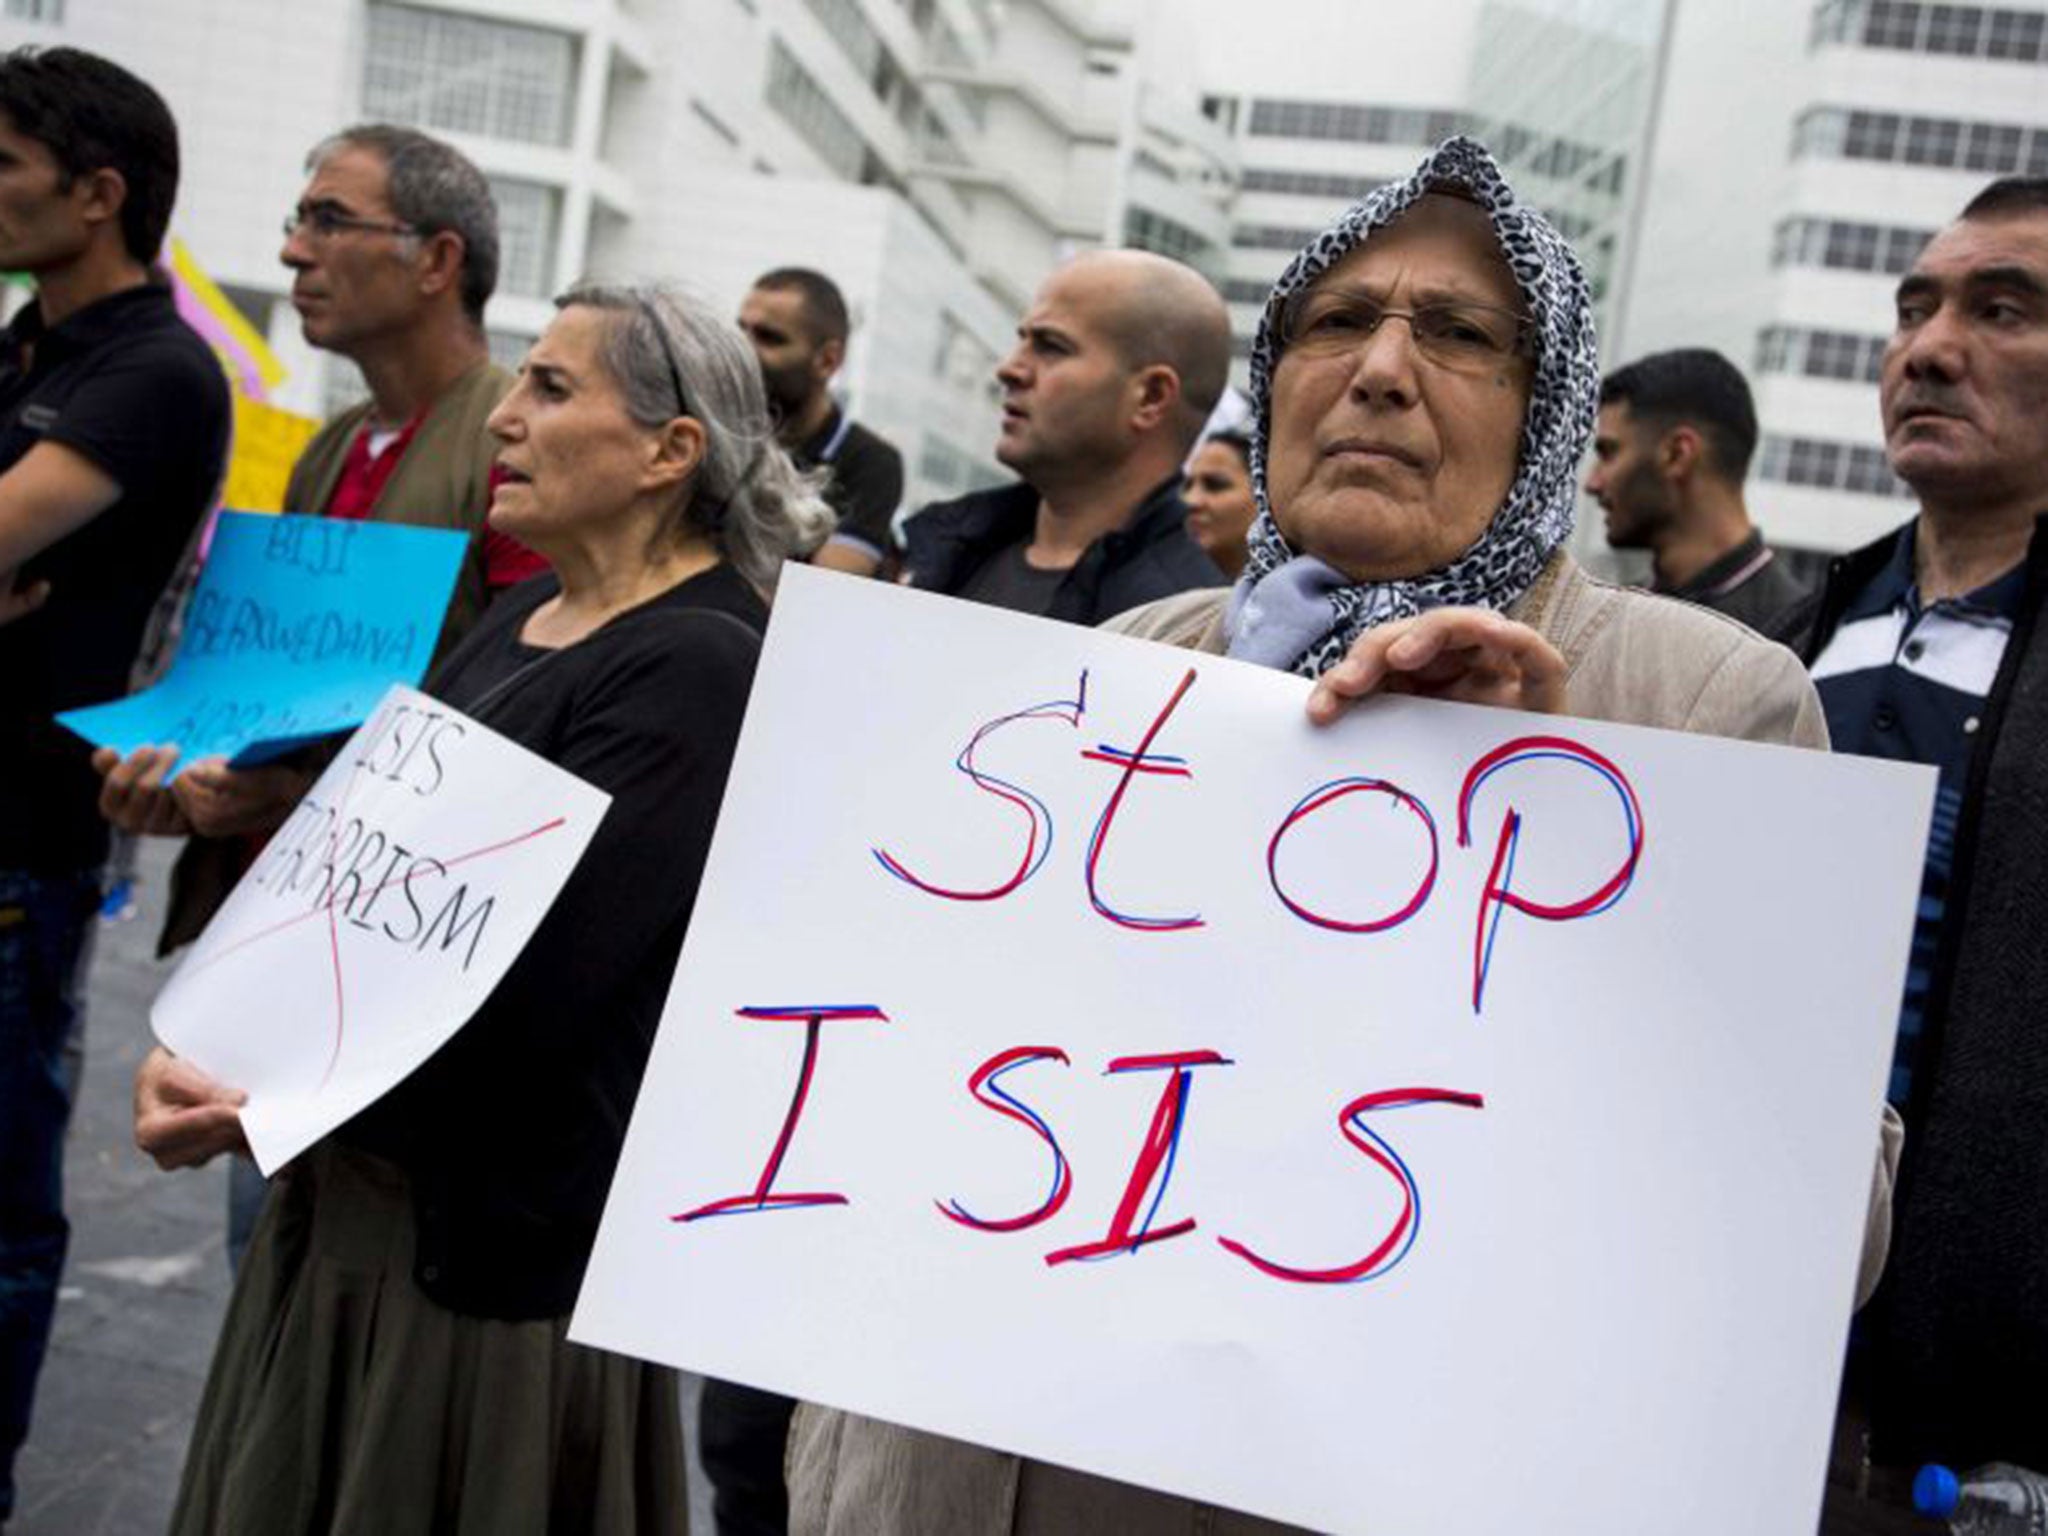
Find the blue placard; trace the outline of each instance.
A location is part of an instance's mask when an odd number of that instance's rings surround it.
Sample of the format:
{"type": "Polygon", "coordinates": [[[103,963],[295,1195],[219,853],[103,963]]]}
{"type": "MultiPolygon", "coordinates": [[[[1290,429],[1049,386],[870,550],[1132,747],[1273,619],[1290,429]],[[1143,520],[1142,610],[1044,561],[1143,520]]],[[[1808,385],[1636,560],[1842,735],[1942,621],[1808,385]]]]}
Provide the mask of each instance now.
{"type": "Polygon", "coordinates": [[[180,748],[179,767],[204,757],[225,756],[237,767],[259,763],[313,740],[360,725],[392,683],[418,684],[434,648],[469,536],[462,532],[300,516],[222,512],[197,590],[188,605],[174,665],[158,684],[126,699],[63,712],[57,721],[96,744],[127,754],[146,744],[180,748]]]}

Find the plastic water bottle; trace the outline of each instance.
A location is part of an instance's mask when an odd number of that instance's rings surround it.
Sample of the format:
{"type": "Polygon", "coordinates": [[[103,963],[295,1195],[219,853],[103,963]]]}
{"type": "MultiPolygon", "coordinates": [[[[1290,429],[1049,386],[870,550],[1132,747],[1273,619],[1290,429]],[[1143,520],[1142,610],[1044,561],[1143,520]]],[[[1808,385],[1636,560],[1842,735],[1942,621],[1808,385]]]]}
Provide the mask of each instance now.
{"type": "Polygon", "coordinates": [[[1922,1468],[1914,1481],[1914,1504],[1920,1513],[1945,1520],[1952,1536],[2048,1536],[2048,1477],[2004,1463],[1992,1463],[1959,1476],[1947,1467],[1932,1463],[1922,1468]]]}

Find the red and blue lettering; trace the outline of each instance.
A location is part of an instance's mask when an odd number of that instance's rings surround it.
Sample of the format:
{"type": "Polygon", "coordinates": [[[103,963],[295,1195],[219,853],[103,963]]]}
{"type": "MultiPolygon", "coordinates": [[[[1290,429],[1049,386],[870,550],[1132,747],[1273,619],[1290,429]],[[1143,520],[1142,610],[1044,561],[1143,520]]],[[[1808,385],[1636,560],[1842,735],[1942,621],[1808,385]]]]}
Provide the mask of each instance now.
{"type": "Polygon", "coordinates": [[[1190,667],[1133,752],[1102,744],[1082,755],[1089,760],[1109,763],[1121,769],[1117,784],[1096,823],[1089,844],[1085,869],[1086,888],[1092,908],[1100,915],[1121,927],[1144,932],[1184,931],[1205,926],[1200,915],[1180,917],[1144,917],[1121,913],[1101,897],[1098,884],[1099,865],[1111,825],[1134,778],[1140,774],[1191,779],[1193,774],[1184,759],[1150,753],[1151,745],[1195,682],[1196,672],[1190,667]]]}
{"type": "Polygon", "coordinates": [[[873,1005],[803,1005],[774,1007],[744,1007],[735,1011],[737,1017],[759,1021],[804,1021],[805,1045],[796,1087],[776,1142],[751,1193],[720,1199],[671,1217],[682,1224],[720,1215],[848,1204],[845,1195],[832,1192],[777,1193],[773,1186],[792,1141],[812,1083],[818,1057],[822,1024],[829,1021],[861,1020],[887,1022],[887,1015],[873,1005]]]}
{"type": "Polygon", "coordinates": [[[1351,777],[1329,782],[1309,792],[1288,814],[1270,840],[1266,858],[1269,881],[1276,896],[1295,916],[1317,926],[1344,933],[1373,933],[1399,926],[1421,909],[1432,892],[1439,868],[1439,843],[1436,825],[1427,805],[1392,782],[1373,778],[1351,777]],[[1402,906],[1383,916],[1358,920],[1339,918],[1315,911],[1292,897],[1282,885],[1278,869],[1278,855],[1283,840],[1300,822],[1338,800],[1359,793],[1386,794],[1394,803],[1412,812],[1422,823],[1428,835],[1429,863],[1416,889],[1402,906]]]}
{"type": "Polygon", "coordinates": [[[921,878],[880,847],[871,850],[881,866],[893,876],[930,895],[958,901],[994,901],[1011,894],[1039,871],[1052,848],[1055,821],[1047,805],[1031,791],[978,768],[974,756],[984,741],[998,731],[1020,721],[1057,720],[1077,729],[1086,711],[1087,672],[1081,672],[1075,699],[1038,704],[991,720],[977,730],[955,760],[955,768],[983,792],[997,797],[1020,809],[1028,818],[1028,833],[1018,866],[1006,879],[984,889],[966,889],[943,886],[921,878]]]}
{"type": "Polygon", "coordinates": [[[1626,824],[1629,851],[1617,871],[1591,893],[1573,902],[1546,904],[1518,894],[1511,889],[1522,818],[1511,804],[1505,813],[1487,882],[1478,910],[1474,937],[1472,1003],[1475,1013],[1480,1013],[1501,914],[1508,908],[1545,921],[1566,921],[1605,913],[1625,895],[1634,878],[1644,846],[1643,816],[1637,794],[1621,769],[1601,754],[1564,737],[1532,736],[1508,741],[1480,758],[1468,772],[1460,793],[1458,813],[1458,846],[1470,847],[1470,812],[1477,790],[1495,773],[1516,763],[1551,758],[1576,763],[1600,775],[1615,790],[1626,824]]]}
{"type": "Polygon", "coordinates": [[[987,1219],[974,1216],[957,1199],[937,1204],[941,1214],[962,1225],[985,1232],[1012,1232],[1032,1227],[1056,1215],[1071,1194],[1071,1169],[1053,1131],[1036,1111],[1010,1094],[1001,1084],[1003,1076],[1037,1061],[1054,1060],[1068,1066],[1069,1056],[1058,1048],[1025,1046],[1006,1050],[984,1062],[971,1076],[967,1085],[973,1097],[991,1110],[1029,1128],[1048,1147],[1053,1160],[1051,1190],[1037,1207],[1013,1218],[987,1219]]]}
{"type": "Polygon", "coordinates": [[[1218,1244],[1269,1276],[1290,1282],[1312,1284],[1342,1284],[1382,1278],[1406,1258],[1421,1230],[1422,1204],[1420,1187],[1397,1150],[1364,1121],[1365,1114],[1438,1102],[1476,1109],[1484,1106],[1481,1095],[1423,1087],[1390,1090],[1364,1095],[1348,1103],[1338,1115],[1339,1128],[1346,1139],[1393,1177],[1404,1191],[1401,1211],[1382,1240],[1357,1262],[1323,1270],[1285,1265],[1263,1258],[1242,1242],[1219,1236],[1218,1244]]]}
{"type": "Polygon", "coordinates": [[[1211,1050],[1112,1059],[1107,1074],[1165,1070],[1173,1073],[1163,1089],[1145,1139],[1104,1239],[1050,1253],[1044,1262],[1054,1265],[1074,1260],[1096,1260],[1123,1253],[1135,1253],[1143,1246],[1194,1231],[1196,1223],[1192,1217],[1155,1230],[1153,1224],[1168,1187],[1184,1124],[1193,1071],[1199,1067],[1233,1065],[1230,1060],[1211,1050]],[[1151,1198],[1140,1220],[1139,1210],[1149,1191],[1151,1198]]]}

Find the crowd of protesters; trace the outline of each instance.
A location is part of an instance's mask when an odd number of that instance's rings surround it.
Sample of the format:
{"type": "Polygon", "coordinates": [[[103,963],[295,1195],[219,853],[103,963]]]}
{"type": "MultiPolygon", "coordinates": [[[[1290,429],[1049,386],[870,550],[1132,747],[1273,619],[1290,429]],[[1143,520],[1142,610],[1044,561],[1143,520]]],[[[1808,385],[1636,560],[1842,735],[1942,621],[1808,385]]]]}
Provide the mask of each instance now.
{"type": "MultiPolygon", "coordinates": [[[[1891,466],[1919,500],[1914,517],[1807,588],[1752,521],[1743,492],[1758,420],[1742,374],[1718,354],[1687,348],[1602,373],[1581,260],[1474,140],[1456,137],[1348,211],[1295,258],[1270,294],[1250,363],[1250,430],[1203,435],[1228,384],[1231,328],[1221,296],[1188,266],[1135,250],[1078,255],[1046,278],[1001,365],[997,457],[1015,482],[902,516],[903,459],[832,391],[853,329],[844,295],[816,270],[770,266],[731,318],[665,286],[575,285],[515,376],[490,362],[482,324],[500,251],[489,183],[459,151],[414,129],[366,123],[312,145],[280,254],[306,340],[359,366],[369,395],[318,432],[290,475],[286,514],[458,528],[471,539],[425,689],[613,796],[598,842],[485,1008],[433,1062],[265,1183],[244,1155],[236,1088],[157,1048],[136,1082],[136,1140],[166,1168],[233,1160],[229,1230],[238,1273],[176,1502],[178,1532],[667,1531],[685,1526],[682,1420],[671,1373],[566,1342],[565,1328],[692,907],[781,565],[791,559],[1288,670],[1311,680],[1314,723],[1385,690],[1934,764],[1940,781],[1874,1174],[1823,1529],[1911,1531],[1909,1481],[1920,1462],[2048,1464],[2044,1416],[2000,1388],[2048,1369],[2048,949],[2027,939],[2048,855],[2048,534],[2048,178],[1995,181],[1933,238],[1899,285],[1878,400],[1891,466]],[[1615,547],[1649,551],[1653,591],[1599,582],[1565,552],[1584,478],[1615,547]]],[[[161,592],[194,553],[230,448],[228,387],[207,346],[179,319],[158,261],[179,178],[176,124],[148,84],[95,56],[59,48],[0,56],[0,266],[35,282],[0,342],[0,1526],[6,1523],[68,1242],[59,1173],[80,1058],[83,983],[112,835],[180,837],[162,950],[191,941],[319,773],[318,749],[257,769],[179,760],[176,744],[95,755],[53,717],[125,693],[161,592]]],[[[722,1532],[1259,1531],[1272,1523],[716,1381],[705,1388],[702,1448],[722,1532]]]]}

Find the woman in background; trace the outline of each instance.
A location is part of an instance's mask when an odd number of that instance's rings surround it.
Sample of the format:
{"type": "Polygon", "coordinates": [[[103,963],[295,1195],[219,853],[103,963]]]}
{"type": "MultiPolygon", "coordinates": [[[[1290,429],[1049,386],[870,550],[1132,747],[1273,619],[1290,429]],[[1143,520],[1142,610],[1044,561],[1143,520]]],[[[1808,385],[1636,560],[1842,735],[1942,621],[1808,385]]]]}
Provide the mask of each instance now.
{"type": "Polygon", "coordinates": [[[1258,510],[1252,487],[1249,464],[1250,440],[1239,432],[1225,430],[1206,437],[1190,459],[1181,495],[1188,508],[1187,527],[1192,538],[1233,583],[1239,578],[1247,559],[1246,537],[1258,510]]]}

